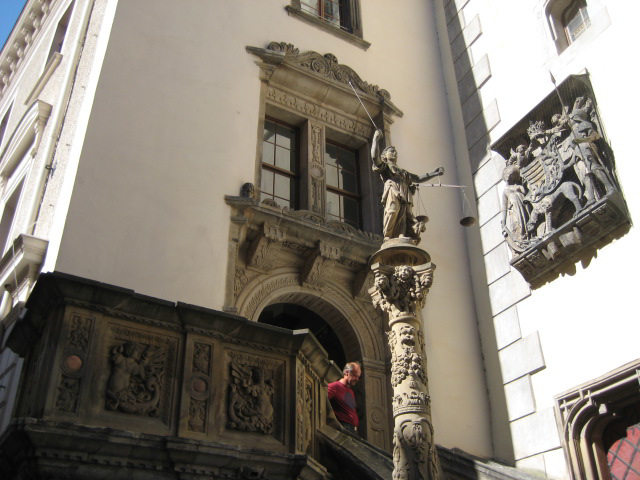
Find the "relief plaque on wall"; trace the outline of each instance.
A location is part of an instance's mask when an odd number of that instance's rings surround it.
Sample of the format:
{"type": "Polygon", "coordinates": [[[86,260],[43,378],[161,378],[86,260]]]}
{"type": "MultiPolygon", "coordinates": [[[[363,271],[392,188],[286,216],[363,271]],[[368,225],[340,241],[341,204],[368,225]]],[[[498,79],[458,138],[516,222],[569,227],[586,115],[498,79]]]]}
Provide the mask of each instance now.
{"type": "Polygon", "coordinates": [[[605,136],[595,97],[587,75],[568,77],[534,109],[491,147],[507,161],[501,177],[504,183],[501,211],[501,229],[512,254],[511,265],[518,270],[534,289],[552,280],[559,275],[575,273],[575,264],[580,261],[585,267],[600,248],[626,233],[630,226],[630,219],[616,173],[614,155],[605,136]]]}

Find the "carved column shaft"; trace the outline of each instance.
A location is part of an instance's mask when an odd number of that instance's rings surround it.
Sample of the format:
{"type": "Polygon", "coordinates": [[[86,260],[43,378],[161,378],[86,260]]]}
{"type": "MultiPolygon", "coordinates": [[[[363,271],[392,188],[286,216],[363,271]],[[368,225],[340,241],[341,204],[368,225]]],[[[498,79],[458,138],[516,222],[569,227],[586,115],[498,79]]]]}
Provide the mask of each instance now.
{"type": "Polygon", "coordinates": [[[391,381],[393,389],[392,401],[394,420],[394,465],[393,480],[434,480],[439,478],[439,467],[432,425],[424,343],[420,320],[417,313],[422,307],[432,282],[434,266],[428,262],[428,254],[416,247],[387,249],[383,247],[373,258],[385,261],[371,265],[375,276],[374,286],[369,290],[375,306],[388,313],[390,329],[388,335],[391,354],[391,381]],[[425,262],[417,267],[400,263],[412,257],[416,260],[410,264],[425,262]]]}

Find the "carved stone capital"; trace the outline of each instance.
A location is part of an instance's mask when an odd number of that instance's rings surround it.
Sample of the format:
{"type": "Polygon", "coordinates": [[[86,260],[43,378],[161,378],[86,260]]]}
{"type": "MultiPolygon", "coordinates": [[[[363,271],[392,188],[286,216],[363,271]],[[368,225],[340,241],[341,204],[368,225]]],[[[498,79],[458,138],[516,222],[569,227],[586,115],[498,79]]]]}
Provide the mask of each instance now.
{"type": "Polygon", "coordinates": [[[374,286],[369,289],[374,305],[389,314],[390,322],[407,315],[415,316],[423,306],[433,281],[434,266],[430,264],[413,267],[407,265],[391,266],[378,263],[371,266],[374,273],[374,286]]]}

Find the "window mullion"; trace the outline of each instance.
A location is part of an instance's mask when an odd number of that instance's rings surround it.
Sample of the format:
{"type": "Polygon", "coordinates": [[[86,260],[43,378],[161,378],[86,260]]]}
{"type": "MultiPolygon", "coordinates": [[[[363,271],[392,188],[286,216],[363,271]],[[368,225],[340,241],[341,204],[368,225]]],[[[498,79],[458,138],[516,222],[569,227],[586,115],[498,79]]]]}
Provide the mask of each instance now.
{"type": "Polygon", "coordinates": [[[306,208],[319,215],[325,216],[326,193],[325,178],[325,127],[321,124],[311,121],[307,121],[305,125],[305,133],[302,138],[303,144],[301,148],[303,156],[301,162],[303,170],[301,177],[303,181],[302,190],[302,208],[306,208]]]}

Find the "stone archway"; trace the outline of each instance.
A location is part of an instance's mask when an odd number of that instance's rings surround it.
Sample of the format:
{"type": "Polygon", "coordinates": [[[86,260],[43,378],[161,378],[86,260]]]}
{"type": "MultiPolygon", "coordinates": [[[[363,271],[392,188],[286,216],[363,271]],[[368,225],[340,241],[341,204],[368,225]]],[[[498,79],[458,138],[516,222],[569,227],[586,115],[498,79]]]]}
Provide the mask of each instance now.
{"type": "Polygon", "coordinates": [[[360,386],[361,394],[360,402],[362,413],[361,423],[365,438],[382,448],[391,449],[391,410],[389,404],[389,382],[385,356],[386,337],[381,316],[372,308],[369,297],[356,298],[343,287],[334,282],[325,282],[318,288],[301,285],[299,272],[291,268],[279,268],[268,274],[256,275],[247,282],[237,296],[237,306],[239,314],[253,321],[258,321],[262,312],[271,305],[283,303],[297,305],[312,311],[323,319],[335,332],[342,344],[347,361],[358,360],[362,362],[364,375],[360,386]]]}
{"type": "Polygon", "coordinates": [[[339,367],[345,365],[347,361],[346,355],[340,339],[331,326],[322,317],[312,310],[302,306],[292,303],[276,303],[266,307],[261,313],[258,322],[270,325],[291,330],[295,330],[306,329],[312,332],[321,345],[326,351],[329,358],[339,367]]]}

